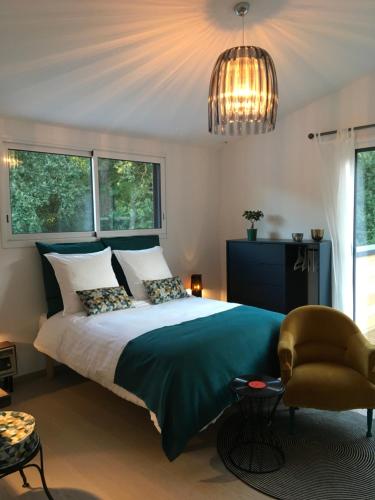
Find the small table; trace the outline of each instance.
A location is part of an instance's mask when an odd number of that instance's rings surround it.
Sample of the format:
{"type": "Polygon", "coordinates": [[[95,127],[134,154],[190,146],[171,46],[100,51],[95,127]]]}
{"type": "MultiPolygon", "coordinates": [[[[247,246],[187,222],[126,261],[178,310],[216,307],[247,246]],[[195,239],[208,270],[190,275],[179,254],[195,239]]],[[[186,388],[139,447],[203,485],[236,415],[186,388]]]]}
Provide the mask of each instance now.
{"type": "Polygon", "coordinates": [[[0,479],[14,472],[19,472],[23,481],[23,487],[30,487],[24,472],[25,468],[34,467],[39,471],[45,494],[49,500],[54,500],[49,491],[45,480],[44,471],[43,453],[40,439],[35,430],[35,421],[34,417],[22,412],[4,411],[0,413],[0,479]],[[40,465],[29,463],[39,453],[40,455],[40,465]]]}
{"type": "Polygon", "coordinates": [[[272,472],[280,469],[285,462],[285,457],[278,439],[272,430],[273,418],[277,407],[284,393],[284,389],[281,380],[263,375],[243,375],[232,380],[230,386],[238,401],[242,417],[240,426],[229,453],[230,460],[234,466],[246,472],[259,473],[272,472]]]}

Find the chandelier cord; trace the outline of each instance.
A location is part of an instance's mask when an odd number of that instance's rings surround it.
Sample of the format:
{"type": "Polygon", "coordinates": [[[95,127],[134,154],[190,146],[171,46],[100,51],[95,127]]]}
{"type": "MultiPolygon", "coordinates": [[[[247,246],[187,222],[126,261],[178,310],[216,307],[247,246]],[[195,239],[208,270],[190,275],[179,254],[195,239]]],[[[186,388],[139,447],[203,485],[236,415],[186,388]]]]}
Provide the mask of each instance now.
{"type": "Polygon", "coordinates": [[[242,43],[243,47],[245,45],[245,41],[244,26],[244,17],[246,16],[242,15],[241,18],[242,16],[242,26],[243,24],[242,29],[243,27],[242,32],[242,43]]]}

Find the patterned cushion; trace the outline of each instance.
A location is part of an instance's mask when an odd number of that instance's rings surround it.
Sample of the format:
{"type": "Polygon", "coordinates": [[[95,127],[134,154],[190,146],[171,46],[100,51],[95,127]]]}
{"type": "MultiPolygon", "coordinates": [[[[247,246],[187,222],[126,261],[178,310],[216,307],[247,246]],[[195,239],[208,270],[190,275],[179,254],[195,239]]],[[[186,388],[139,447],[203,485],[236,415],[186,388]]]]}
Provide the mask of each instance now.
{"type": "Polygon", "coordinates": [[[0,470],[9,467],[26,459],[35,450],[39,443],[39,438],[35,430],[35,420],[33,416],[22,412],[5,411],[0,413],[0,470]]]}
{"type": "Polygon", "coordinates": [[[121,286],[117,287],[100,288],[90,290],[76,291],[88,315],[91,315],[125,309],[131,307],[132,307],[132,301],[125,291],[124,287],[121,286]]]}
{"type": "Polygon", "coordinates": [[[144,280],[143,283],[145,287],[150,299],[153,304],[157,304],[165,302],[176,299],[187,297],[188,295],[184,287],[180,278],[178,276],[174,277],[156,280],[144,280]]]}

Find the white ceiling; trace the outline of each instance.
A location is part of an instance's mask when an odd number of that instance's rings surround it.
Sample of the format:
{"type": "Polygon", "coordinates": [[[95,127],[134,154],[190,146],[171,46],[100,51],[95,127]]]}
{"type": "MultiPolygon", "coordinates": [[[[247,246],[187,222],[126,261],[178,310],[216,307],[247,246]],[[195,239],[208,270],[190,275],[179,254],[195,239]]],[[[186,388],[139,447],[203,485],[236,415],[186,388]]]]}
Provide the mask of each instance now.
{"type": "MultiPolygon", "coordinates": [[[[216,141],[207,131],[207,92],[211,71],[219,52],[241,43],[241,20],[231,12],[236,0],[58,0],[0,0],[0,114],[144,136],[154,136],[208,143],[216,141]]],[[[264,47],[273,57],[278,75],[280,95],[280,113],[284,114],[336,89],[348,82],[375,69],[375,0],[252,0],[250,12],[246,19],[246,44],[264,47]]]]}

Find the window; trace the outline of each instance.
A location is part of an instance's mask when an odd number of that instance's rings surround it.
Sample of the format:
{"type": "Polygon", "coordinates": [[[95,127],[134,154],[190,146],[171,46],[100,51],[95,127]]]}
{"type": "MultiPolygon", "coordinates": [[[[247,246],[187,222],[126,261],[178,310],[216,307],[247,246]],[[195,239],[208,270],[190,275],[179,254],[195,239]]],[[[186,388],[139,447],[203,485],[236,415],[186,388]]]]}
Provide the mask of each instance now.
{"type": "Polygon", "coordinates": [[[3,158],[6,167],[3,171],[5,190],[4,219],[6,241],[18,240],[55,239],[93,237],[97,235],[146,234],[165,234],[165,219],[163,206],[165,171],[163,158],[141,157],[137,155],[120,155],[101,152],[86,152],[8,144],[3,158]]]}
{"type": "Polygon", "coordinates": [[[9,177],[11,217],[11,229],[14,234],[77,232],[93,232],[94,228],[91,162],[90,157],[10,149],[8,157],[10,166],[9,177]]]}
{"type": "Polygon", "coordinates": [[[98,157],[100,214],[100,226],[102,230],[126,230],[160,228],[161,224],[160,215],[160,164],[127,160],[120,160],[98,157]]]}
{"type": "Polygon", "coordinates": [[[362,331],[375,340],[375,147],[356,150],[355,191],[355,232],[354,236],[355,250],[354,254],[355,284],[354,290],[355,294],[355,318],[362,331]]]}

